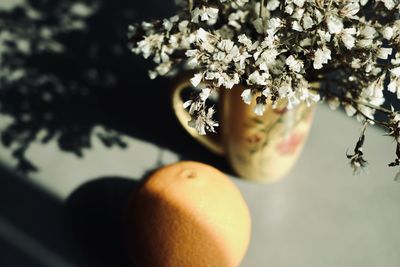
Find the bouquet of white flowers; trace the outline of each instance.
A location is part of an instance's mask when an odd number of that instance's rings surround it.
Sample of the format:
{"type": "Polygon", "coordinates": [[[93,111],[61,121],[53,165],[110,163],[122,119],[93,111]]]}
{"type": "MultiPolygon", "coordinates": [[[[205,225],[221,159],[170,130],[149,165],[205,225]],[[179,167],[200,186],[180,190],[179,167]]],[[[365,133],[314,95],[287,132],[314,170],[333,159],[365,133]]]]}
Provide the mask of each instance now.
{"type": "Polygon", "coordinates": [[[287,103],[287,109],[291,109],[303,101],[310,105],[314,102],[327,101],[332,110],[342,105],[348,116],[356,116],[363,124],[361,135],[356,145],[353,155],[347,155],[351,162],[352,167],[356,170],[366,165],[362,150],[367,125],[376,123],[386,128],[389,136],[396,138],[396,158],[389,166],[400,166],[400,115],[393,107],[389,109],[382,106],[385,101],[384,92],[394,93],[400,99],[400,0],[268,0],[190,0],[178,2],[180,8],[177,15],[168,19],[152,21],[130,26],[129,35],[131,48],[134,53],[141,54],[146,58],[152,58],[156,65],[155,69],[149,72],[151,77],[172,75],[181,68],[193,69],[197,72],[191,80],[194,87],[203,84],[202,91],[184,104],[192,117],[191,125],[201,134],[211,131],[218,125],[213,118],[214,110],[206,102],[211,92],[232,88],[239,84],[244,85],[242,95],[244,103],[249,104],[255,97],[257,104],[254,111],[257,115],[262,115],[268,102],[274,106],[280,99],[287,103]],[[383,114],[384,119],[378,121],[374,118],[378,112],[383,114]]]}

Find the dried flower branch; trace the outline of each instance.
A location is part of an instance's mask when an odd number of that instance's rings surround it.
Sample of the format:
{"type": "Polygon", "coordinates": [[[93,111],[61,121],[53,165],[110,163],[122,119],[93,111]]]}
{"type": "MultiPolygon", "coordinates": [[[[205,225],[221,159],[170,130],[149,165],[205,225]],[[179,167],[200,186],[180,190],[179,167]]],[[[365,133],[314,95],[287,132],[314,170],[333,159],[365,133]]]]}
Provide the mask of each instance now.
{"type": "MultiPolygon", "coordinates": [[[[288,109],[294,108],[303,101],[310,105],[324,99],[332,108],[343,107],[348,116],[356,116],[362,123],[381,124],[398,142],[400,129],[398,113],[394,110],[388,110],[382,107],[385,100],[384,91],[394,94],[400,99],[400,0],[271,0],[267,1],[231,0],[188,0],[189,9],[183,8],[173,17],[162,21],[144,22],[140,25],[135,25],[130,28],[130,43],[132,51],[147,58],[152,58],[156,65],[155,69],[150,72],[150,77],[173,75],[178,70],[184,68],[196,70],[196,74],[192,80],[194,86],[202,85],[211,91],[229,89],[238,84],[244,85],[242,96],[244,103],[249,104],[254,98],[257,102],[254,112],[258,115],[263,115],[267,101],[285,100],[288,109]],[[376,113],[382,113],[387,119],[382,121],[375,120],[376,113]],[[317,91],[314,85],[316,81],[321,85],[317,91]]],[[[217,124],[212,118],[213,110],[207,107],[207,97],[196,96],[184,106],[190,109],[192,117],[190,124],[203,134],[207,131],[213,131],[217,124]]],[[[349,157],[354,164],[364,165],[361,149],[364,136],[357,144],[355,154],[349,157]]]]}
{"type": "Polygon", "coordinates": [[[350,159],[350,164],[353,169],[353,174],[358,174],[362,168],[363,168],[369,163],[363,158],[364,154],[363,151],[363,147],[365,139],[365,133],[368,122],[365,122],[361,130],[360,136],[357,142],[354,150],[354,154],[352,155],[347,154],[347,158],[350,159]]]}

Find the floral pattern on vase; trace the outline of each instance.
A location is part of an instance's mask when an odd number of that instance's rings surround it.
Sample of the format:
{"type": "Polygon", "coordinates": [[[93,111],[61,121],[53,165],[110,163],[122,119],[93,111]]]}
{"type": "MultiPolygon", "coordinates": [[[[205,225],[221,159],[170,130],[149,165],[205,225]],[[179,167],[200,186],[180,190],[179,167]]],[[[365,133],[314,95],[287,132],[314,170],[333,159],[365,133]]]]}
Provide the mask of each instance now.
{"type": "Polygon", "coordinates": [[[315,106],[309,107],[304,103],[293,109],[288,109],[284,107],[284,103],[281,103],[274,109],[270,103],[267,107],[263,116],[258,116],[253,113],[256,102],[249,105],[244,105],[233,90],[224,95],[225,116],[221,120],[224,129],[230,136],[226,141],[227,154],[235,171],[249,179],[259,181],[272,181],[277,180],[283,177],[291,170],[299,155],[307,138],[312,122],[313,113],[315,106]]]}

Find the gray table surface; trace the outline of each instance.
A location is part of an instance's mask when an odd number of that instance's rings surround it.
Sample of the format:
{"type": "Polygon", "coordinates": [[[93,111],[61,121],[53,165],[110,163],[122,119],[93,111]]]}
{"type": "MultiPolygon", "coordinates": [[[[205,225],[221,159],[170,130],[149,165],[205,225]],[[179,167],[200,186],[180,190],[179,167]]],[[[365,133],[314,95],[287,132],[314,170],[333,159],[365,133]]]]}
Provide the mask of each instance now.
{"type": "MultiPolygon", "coordinates": [[[[238,186],[250,208],[252,219],[252,238],[248,252],[241,266],[245,267],[262,266],[298,267],[327,266],[400,267],[400,233],[399,229],[400,215],[400,183],[393,181],[397,170],[385,166],[393,157],[393,145],[390,139],[382,136],[383,132],[377,128],[368,128],[365,150],[370,165],[366,172],[359,176],[353,176],[345,155],[347,149],[352,148],[360,127],[359,123],[340,112],[331,112],[326,106],[320,106],[317,111],[312,131],[302,156],[289,176],[279,182],[270,184],[260,184],[246,181],[232,175],[232,180],[238,186]]],[[[140,180],[147,171],[155,167],[160,160],[162,164],[174,163],[180,157],[173,151],[165,150],[145,141],[124,136],[129,145],[128,149],[107,149],[93,136],[94,148],[86,152],[83,159],[60,151],[55,143],[44,145],[33,145],[27,154],[41,170],[30,176],[29,180],[45,190],[58,200],[63,201],[82,185],[91,181],[97,177],[124,177],[134,180],[140,180]]],[[[6,149],[1,149],[0,158],[7,166],[12,166],[13,159],[6,149]]]]}

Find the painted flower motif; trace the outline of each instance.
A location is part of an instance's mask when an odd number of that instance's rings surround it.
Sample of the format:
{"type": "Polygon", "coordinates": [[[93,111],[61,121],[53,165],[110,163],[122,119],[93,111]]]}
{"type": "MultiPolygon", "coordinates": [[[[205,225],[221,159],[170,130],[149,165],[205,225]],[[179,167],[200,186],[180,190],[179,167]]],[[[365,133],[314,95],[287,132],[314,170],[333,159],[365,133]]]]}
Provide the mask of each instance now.
{"type": "Polygon", "coordinates": [[[259,144],[262,140],[263,138],[261,134],[259,133],[255,133],[251,135],[246,138],[246,142],[251,145],[255,145],[259,144]]]}
{"type": "Polygon", "coordinates": [[[288,137],[281,141],[276,147],[277,150],[280,155],[285,156],[290,156],[296,153],[298,150],[301,144],[304,142],[305,138],[305,134],[299,132],[295,132],[288,137]]]}
{"type": "Polygon", "coordinates": [[[277,109],[279,108],[273,109],[273,111],[274,113],[279,115],[283,115],[287,113],[289,110],[286,106],[285,108],[277,109]]]}

